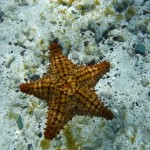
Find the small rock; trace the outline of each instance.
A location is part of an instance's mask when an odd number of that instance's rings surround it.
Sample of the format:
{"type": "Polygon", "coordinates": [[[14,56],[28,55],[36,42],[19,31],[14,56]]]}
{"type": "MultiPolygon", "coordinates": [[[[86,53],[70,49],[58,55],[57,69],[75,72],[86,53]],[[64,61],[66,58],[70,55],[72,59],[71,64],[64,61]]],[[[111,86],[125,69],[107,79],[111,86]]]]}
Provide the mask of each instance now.
{"type": "Polygon", "coordinates": [[[21,54],[19,55],[24,56],[25,50],[24,50],[19,53],[21,54]]]}
{"type": "Polygon", "coordinates": [[[39,61],[37,60],[32,60],[29,58],[25,60],[24,59],[24,64],[25,68],[38,68],[39,66],[39,61]]]}
{"type": "Polygon", "coordinates": [[[42,137],[42,133],[40,133],[42,132],[38,133],[38,137],[41,138],[42,137]]]}
{"type": "Polygon", "coordinates": [[[76,19],[80,18],[80,14],[74,10],[71,11],[75,18],[76,19]]]}
{"type": "Polygon", "coordinates": [[[4,12],[2,11],[0,11],[0,22],[3,22],[4,21],[4,17],[3,19],[4,15],[4,12]]]}
{"type": "Polygon", "coordinates": [[[90,55],[89,57],[84,55],[83,59],[83,63],[86,64],[88,64],[92,59],[92,57],[90,55]]]}
{"type": "Polygon", "coordinates": [[[150,92],[148,92],[147,97],[150,102],[150,92]]]}
{"type": "Polygon", "coordinates": [[[34,74],[34,75],[29,77],[29,78],[31,81],[35,81],[39,79],[40,77],[40,75],[38,74],[34,74]]]}
{"type": "Polygon", "coordinates": [[[20,131],[23,127],[23,123],[22,118],[19,114],[18,116],[16,122],[19,129],[20,131]]]}
{"type": "Polygon", "coordinates": [[[15,60],[15,56],[10,56],[12,55],[8,56],[6,63],[5,61],[5,65],[8,69],[10,67],[11,63],[15,60]]]}
{"type": "Polygon", "coordinates": [[[106,99],[111,99],[112,95],[110,91],[110,87],[108,86],[104,86],[102,92],[101,91],[101,96],[108,98],[106,99]]]}
{"type": "Polygon", "coordinates": [[[73,51],[72,54],[72,59],[77,60],[79,57],[76,52],[73,51]]]}
{"type": "Polygon", "coordinates": [[[140,44],[137,44],[135,48],[135,52],[136,54],[145,55],[145,50],[146,52],[145,47],[143,44],[139,43],[140,44]]]}
{"type": "Polygon", "coordinates": [[[148,55],[144,58],[144,60],[146,63],[150,63],[150,54],[148,55]]]}
{"type": "Polygon", "coordinates": [[[143,78],[141,81],[143,87],[145,87],[150,84],[150,82],[147,78],[143,78]]]}
{"type": "Polygon", "coordinates": [[[17,140],[19,137],[21,133],[19,130],[16,130],[14,135],[14,139],[17,140]]]}
{"type": "Polygon", "coordinates": [[[33,148],[32,145],[33,144],[28,144],[27,146],[27,150],[31,150],[33,148]]]}

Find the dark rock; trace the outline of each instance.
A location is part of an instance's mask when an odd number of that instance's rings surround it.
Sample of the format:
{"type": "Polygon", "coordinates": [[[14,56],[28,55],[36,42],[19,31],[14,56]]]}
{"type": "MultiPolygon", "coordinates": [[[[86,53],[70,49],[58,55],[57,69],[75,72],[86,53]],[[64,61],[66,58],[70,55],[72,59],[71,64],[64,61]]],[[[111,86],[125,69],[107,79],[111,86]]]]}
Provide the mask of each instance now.
{"type": "Polygon", "coordinates": [[[40,132],[38,135],[39,139],[40,138],[42,137],[42,133],[40,132]]]}
{"type": "Polygon", "coordinates": [[[3,22],[4,21],[4,17],[3,19],[4,15],[4,12],[2,11],[0,11],[0,22],[3,22]]]}
{"type": "Polygon", "coordinates": [[[27,150],[32,150],[33,146],[32,148],[32,144],[28,144],[27,146],[27,150]]]}
{"type": "Polygon", "coordinates": [[[137,44],[135,48],[135,52],[136,54],[145,55],[145,50],[146,52],[145,47],[143,44],[139,43],[140,44],[137,44]]]}
{"type": "Polygon", "coordinates": [[[19,114],[16,121],[16,122],[19,129],[20,131],[22,129],[24,125],[23,124],[22,118],[19,114]]]}
{"type": "Polygon", "coordinates": [[[40,77],[40,75],[36,74],[35,74],[32,76],[28,78],[32,81],[35,81],[39,79],[40,77]]]}

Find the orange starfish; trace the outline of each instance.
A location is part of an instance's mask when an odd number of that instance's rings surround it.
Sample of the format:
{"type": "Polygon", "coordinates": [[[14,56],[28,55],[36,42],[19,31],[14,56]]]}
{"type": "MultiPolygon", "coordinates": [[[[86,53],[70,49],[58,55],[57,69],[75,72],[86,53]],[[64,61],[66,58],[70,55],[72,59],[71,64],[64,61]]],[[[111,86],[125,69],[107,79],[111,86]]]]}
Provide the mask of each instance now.
{"type": "Polygon", "coordinates": [[[54,40],[50,45],[50,61],[51,63],[48,70],[47,74],[40,79],[35,81],[31,81],[30,83],[22,83],[20,86],[20,90],[25,93],[33,95],[39,98],[47,101],[48,105],[48,110],[47,125],[45,129],[45,133],[44,134],[46,139],[53,139],[60,131],[68,121],[72,119],[76,115],[81,115],[94,116],[98,117],[101,116],[107,119],[112,119],[114,116],[112,112],[104,106],[103,102],[100,101],[94,90],[94,87],[97,81],[108,71],[109,71],[110,65],[109,61],[104,61],[100,63],[92,65],[86,66],[80,66],[73,63],[65,56],[62,53],[61,47],[59,45],[57,40],[54,40]]]}

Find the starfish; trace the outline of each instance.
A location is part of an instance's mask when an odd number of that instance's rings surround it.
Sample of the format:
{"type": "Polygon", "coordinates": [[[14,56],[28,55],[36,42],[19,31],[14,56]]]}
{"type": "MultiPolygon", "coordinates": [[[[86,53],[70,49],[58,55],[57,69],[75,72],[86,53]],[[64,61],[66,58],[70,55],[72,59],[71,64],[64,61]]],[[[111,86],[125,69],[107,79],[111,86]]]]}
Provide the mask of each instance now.
{"type": "Polygon", "coordinates": [[[98,97],[95,92],[94,87],[99,79],[107,72],[109,71],[110,67],[110,62],[106,61],[92,65],[85,66],[77,65],[72,62],[67,57],[63,55],[61,46],[59,45],[58,40],[54,39],[51,43],[49,48],[50,52],[50,56],[49,58],[51,63],[48,68],[46,75],[44,75],[39,79],[35,81],[31,81],[26,83],[22,83],[20,86],[20,90],[24,93],[29,94],[46,101],[48,105],[48,113],[46,126],[44,136],[47,139],[51,139],[55,138],[57,134],[59,134],[60,130],[63,129],[67,122],[71,120],[74,116],[79,115],[91,116],[100,117],[100,116],[106,118],[107,120],[112,119],[114,116],[111,110],[108,109],[104,104],[98,97]]]}

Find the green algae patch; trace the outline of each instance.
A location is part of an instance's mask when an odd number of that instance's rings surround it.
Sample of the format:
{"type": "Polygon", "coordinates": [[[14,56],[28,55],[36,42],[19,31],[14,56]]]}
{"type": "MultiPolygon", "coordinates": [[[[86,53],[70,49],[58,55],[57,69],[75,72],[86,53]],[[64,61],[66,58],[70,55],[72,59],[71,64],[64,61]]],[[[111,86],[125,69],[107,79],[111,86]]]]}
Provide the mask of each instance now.
{"type": "Polygon", "coordinates": [[[15,120],[19,130],[20,130],[24,127],[22,119],[22,117],[18,114],[10,110],[7,114],[8,119],[13,120],[15,120]]]}
{"type": "Polygon", "coordinates": [[[93,1],[92,0],[90,4],[89,1],[85,1],[82,3],[83,2],[77,3],[76,2],[76,6],[75,6],[78,11],[83,15],[90,12],[91,11],[92,11],[97,7],[95,6],[100,5],[100,2],[97,0],[93,1]]]}
{"type": "Polygon", "coordinates": [[[92,55],[93,53],[93,52],[90,46],[88,46],[84,49],[84,53],[87,55],[92,55]]]}
{"type": "Polygon", "coordinates": [[[46,139],[43,139],[40,143],[40,148],[41,146],[42,150],[50,149],[50,140],[46,139]]]}
{"type": "Polygon", "coordinates": [[[89,12],[94,9],[94,5],[88,5],[84,4],[83,6],[83,4],[79,4],[78,6],[77,4],[77,8],[82,15],[84,15],[84,14],[89,12]]]}
{"type": "Polygon", "coordinates": [[[133,133],[133,134],[130,138],[131,143],[134,144],[136,142],[137,136],[136,138],[138,130],[137,127],[135,127],[133,133]]]}
{"type": "Polygon", "coordinates": [[[116,14],[116,21],[118,21],[118,22],[124,19],[125,18],[122,14],[118,14],[117,16],[116,14]]]}
{"type": "Polygon", "coordinates": [[[116,11],[121,12],[122,12],[127,9],[127,7],[131,6],[133,2],[129,0],[121,0],[123,1],[117,0],[113,0],[112,3],[116,11]]]}
{"type": "Polygon", "coordinates": [[[126,12],[125,15],[125,17],[127,21],[132,20],[130,19],[136,15],[136,11],[134,7],[129,7],[126,12]]]}
{"type": "Polygon", "coordinates": [[[144,32],[149,33],[150,33],[150,28],[149,27],[150,23],[150,19],[148,18],[145,19],[140,22],[139,21],[138,28],[138,29],[144,32]]]}
{"type": "Polygon", "coordinates": [[[58,4],[67,5],[71,6],[72,4],[75,0],[58,0],[57,2],[58,4]]]}
{"type": "Polygon", "coordinates": [[[95,5],[100,5],[100,1],[99,0],[95,0],[95,5]]]}
{"type": "Polygon", "coordinates": [[[38,108],[38,103],[34,101],[32,101],[31,106],[30,104],[27,110],[27,112],[31,115],[33,115],[34,109],[37,108],[38,108]]]}
{"type": "MultiPolygon", "coordinates": [[[[66,139],[66,144],[67,150],[77,150],[81,148],[83,144],[82,141],[82,140],[77,139],[75,135],[73,134],[72,130],[72,126],[71,125],[67,125],[63,132],[64,136],[66,139]]],[[[77,133],[81,131],[80,128],[77,128],[76,131],[77,133]]]]}
{"type": "Polygon", "coordinates": [[[104,14],[107,16],[112,15],[110,16],[115,16],[115,12],[113,11],[111,6],[107,6],[105,10],[104,9],[104,14]]]}
{"type": "Polygon", "coordinates": [[[13,111],[10,110],[7,114],[8,118],[11,120],[12,119],[16,120],[18,118],[18,114],[13,112],[13,111]]]}
{"type": "Polygon", "coordinates": [[[67,126],[64,131],[65,132],[63,132],[66,139],[66,147],[69,149],[73,149],[71,150],[77,149],[78,149],[78,147],[80,146],[76,145],[76,140],[73,135],[71,128],[71,126],[67,126]]]}

